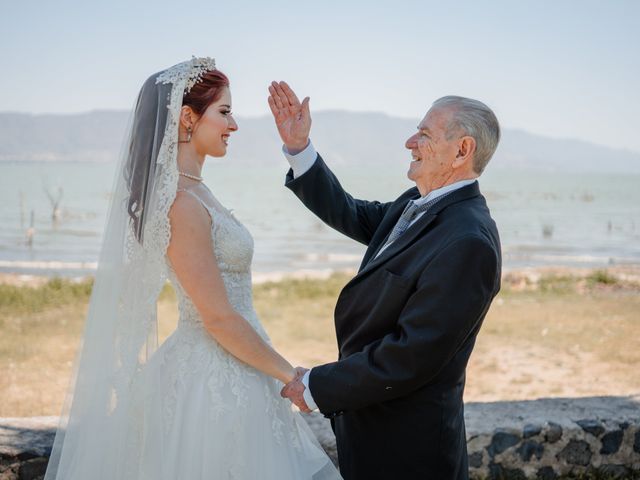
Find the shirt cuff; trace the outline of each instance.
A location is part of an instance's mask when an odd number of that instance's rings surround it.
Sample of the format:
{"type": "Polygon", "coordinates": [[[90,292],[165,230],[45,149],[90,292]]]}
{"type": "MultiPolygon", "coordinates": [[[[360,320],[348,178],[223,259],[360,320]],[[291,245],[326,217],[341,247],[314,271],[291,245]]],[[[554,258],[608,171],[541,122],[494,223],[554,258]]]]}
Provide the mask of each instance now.
{"type": "Polygon", "coordinates": [[[317,410],[318,408],[313,398],[309,388],[309,382],[310,370],[306,372],[302,378],[302,382],[305,387],[303,394],[304,399],[308,407],[312,410],[317,410]]]}
{"type": "Polygon", "coordinates": [[[317,153],[310,139],[305,149],[295,155],[291,155],[283,144],[282,150],[293,171],[294,178],[297,178],[302,175],[312,167],[317,157],[317,153]]]}

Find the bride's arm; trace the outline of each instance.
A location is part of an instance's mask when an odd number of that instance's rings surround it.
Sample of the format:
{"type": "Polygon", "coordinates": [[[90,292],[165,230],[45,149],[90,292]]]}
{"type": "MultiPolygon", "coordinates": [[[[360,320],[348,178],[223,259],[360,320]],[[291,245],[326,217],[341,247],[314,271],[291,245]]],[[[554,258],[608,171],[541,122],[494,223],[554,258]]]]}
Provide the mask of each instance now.
{"type": "Polygon", "coordinates": [[[193,302],[201,316],[205,327],[218,343],[233,355],[249,365],[285,383],[291,381],[295,375],[294,368],[268,344],[263,340],[245,318],[236,312],[229,302],[212,246],[211,233],[211,220],[207,212],[197,200],[189,195],[179,193],[169,213],[171,225],[171,239],[167,254],[180,283],[193,302]]]}

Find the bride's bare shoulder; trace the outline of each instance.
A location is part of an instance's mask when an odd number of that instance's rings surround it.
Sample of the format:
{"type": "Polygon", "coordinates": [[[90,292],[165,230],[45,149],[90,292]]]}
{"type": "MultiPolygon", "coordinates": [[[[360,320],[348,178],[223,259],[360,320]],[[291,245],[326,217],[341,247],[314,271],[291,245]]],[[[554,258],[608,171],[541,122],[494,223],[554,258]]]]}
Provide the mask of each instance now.
{"type": "Polygon", "coordinates": [[[169,218],[173,227],[178,226],[188,227],[192,229],[200,226],[204,226],[210,228],[212,220],[208,209],[200,198],[196,194],[186,190],[177,191],[175,199],[169,211],[169,218]]]}

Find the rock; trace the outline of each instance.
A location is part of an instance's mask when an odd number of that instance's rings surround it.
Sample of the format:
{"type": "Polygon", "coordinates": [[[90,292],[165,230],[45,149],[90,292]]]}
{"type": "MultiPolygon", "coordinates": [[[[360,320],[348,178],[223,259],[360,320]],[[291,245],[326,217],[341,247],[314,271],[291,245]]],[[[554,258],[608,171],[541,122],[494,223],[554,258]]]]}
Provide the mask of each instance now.
{"type": "Polygon", "coordinates": [[[552,444],[558,441],[562,437],[563,431],[562,427],[558,424],[553,422],[548,422],[548,428],[545,434],[545,439],[547,442],[552,444]]]}
{"type": "Polygon", "coordinates": [[[483,453],[481,452],[475,452],[471,454],[470,454],[468,458],[468,462],[470,467],[474,468],[478,468],[482,467],[483,461],[483,453]]]}
{"type": "Polygon", "coordinates": [[[583,420],[575,421],[584,431],[598,437],[606,430],[601,423],[595,420],[585,419],[583,420]]]}
{"type": "Polygon", "coordinates": [[[536,477],[537,478],[541,480],[555,480],[559,477],[558,476],[551,466],[546,466],[539,469],[538,469],[536,477]]]}
{"type": "Polygon", "coordinates": [[[531,458],[534,454],[538,460],[541,459],[544,452],[544,446],[538,442],[532,441],[524,441],[516,450],[522,460],[526,462],[530,461],[531,458]]]}
{"type": "Polygon", "coordinates": [[[536,435],[540,434],[542,430],[541,426],[537,424],[528,424],[524,426],[523,431],[523,438],[529,438],[536,435]]]}
{"type": "Polygon", "coordinates": [[[45,474],[48,462],[48,458],[40,457],[23,462],[20,466],[19,473],[19,480],[38,480],[43,478],[45,474]]]}
{"type": "Polygon", "coordinates": [[[571,440],[557,456],[558,459],[564,460],[569,464],[574,465],[587,466],[590,462],[592,454],[589,444],[585,441],[581,440],[571,440]]]}
{"type": "Polygon", "coordinates": [[[640,453],[640,430],[637,430],[635,434],[633,448],[634,452],[639,453],[640,453]]]}
{"type": "Polygon", "coordinates": [[[598,472],[608,479],[625,479],[630,478],[631,472],[628,468],[623,465],[606,464],[601,466],[598,470],[598,472]]]}
{"type": "Polygon", "coordinates": [[[496,454],[500,454],[510,447],[519,443],[520,439],[519,436],[513,433],[499,429],[494,433],[491,442],[487,450],[490,457],[493,458],[496,454]]]}
{"type": "Polygon", "coordinates": [[[36,417],[30,418],[5,418],[0,420],[0,455],[4,456],[7,455],[19,456],[19,460],[27,460],[31,458],[42,457],[47,457],[50,455],[56,430],[57,419],[54,421],[53,417],[36,417]]]}
{"type": "Polygon", "coordinates": [[[622,443],[624,432],[621,430],[617,430],[615,431],[609,432],[604,435],[601,440],[602,442],[602,447],[599,454],[611,454],[616,453],[619,449],[622,443]]]}
{"type": "Polygon", "coordinates": [[[526,476],[522,470],[518,469],[511,469],[505,468],[500,464],[491,463],[489,466],[489,479],[494,480],[502,480],[506,479],[513,480],[526,480],[526,476]]]}
{"type": "Polygon", "coordinates": [[[8,466],[0,466],[0,480],[18,480],[18,472],[19,464],[8,466]]]}

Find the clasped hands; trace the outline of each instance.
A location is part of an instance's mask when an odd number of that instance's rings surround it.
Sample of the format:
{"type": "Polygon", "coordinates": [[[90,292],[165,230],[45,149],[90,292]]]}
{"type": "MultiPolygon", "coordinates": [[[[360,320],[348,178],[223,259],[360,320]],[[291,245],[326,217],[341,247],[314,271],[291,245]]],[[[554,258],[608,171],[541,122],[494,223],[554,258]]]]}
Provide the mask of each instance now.
{"type": "Polygon", "coordinates": [[[300,409],[303,413],[312,413],[305,401],[304,396],[305,387],[302,381],[303,376],[309,370],[302,367],[295,367],[295,375],[293,379],[283,387],[280,393],[282,397],[288,399],[300,409]]]}

